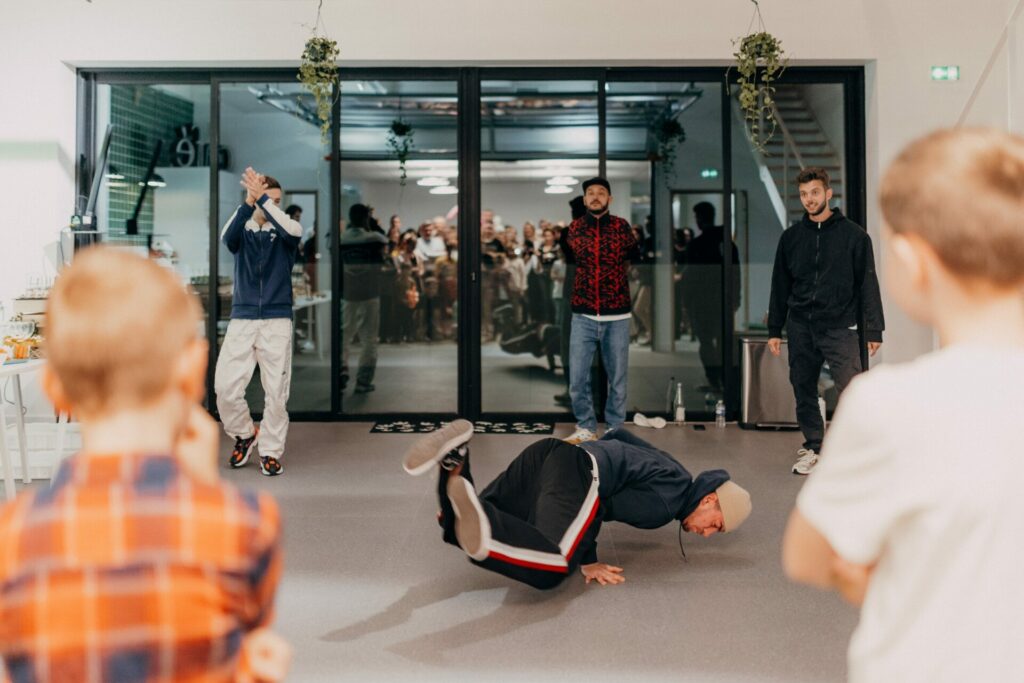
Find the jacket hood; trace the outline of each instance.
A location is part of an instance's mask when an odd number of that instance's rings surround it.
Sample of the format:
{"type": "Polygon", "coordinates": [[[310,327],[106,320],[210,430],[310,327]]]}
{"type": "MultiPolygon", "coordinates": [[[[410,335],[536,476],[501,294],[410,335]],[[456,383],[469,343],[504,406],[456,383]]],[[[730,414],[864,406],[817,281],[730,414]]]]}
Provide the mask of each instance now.
{"type": "MultiPolygon", "coordinates": [[[[833,207],[831,216],[825,221],[821,223],[821,229],[824,230],[832,228],[842,221],[846,220],[840,209],[833,207]]],[[[816,231],[819,229],[817,222],[810,218],[807,212],[805,212],[801,221],[803,226],[816,231]]]]}
{"type": "Polygon", "coordinates": [[[707,495],[717,490],[722,484],[731,478],[726,470],[710,470],[699,473],[686,492],[686,497],[679,511],[675,517],[680,522],[696,509],[701,500],[707,495]]]}

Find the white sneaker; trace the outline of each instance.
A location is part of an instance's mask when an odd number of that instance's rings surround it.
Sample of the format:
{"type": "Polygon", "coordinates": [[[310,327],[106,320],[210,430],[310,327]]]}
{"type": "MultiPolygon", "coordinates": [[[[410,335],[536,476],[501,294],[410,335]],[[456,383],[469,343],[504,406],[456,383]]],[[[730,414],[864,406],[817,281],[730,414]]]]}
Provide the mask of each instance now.
{"type": "Polygon", "coordinates": [[[597,440],[597,435],[593,432],[584,428],[578,427],[575,432],[563,440],[567,443],[575,445],[585,442],[597,440]]]}
{"type": "Polygon", "coordinates": [[[660,429],[666,427],[667,423],[665,419],[660,417],[648,417],[640,413],[635,413],[633,422],[636,426],[660,429]]]}
{"type": "Polygon", "coordinates": [[[819,454],[812,449],[801,448],[797,452],[799,457],[797,461],[791,469],[792,473],[802,475],[808,475],[815,467],[819,459],[819,454]]]}

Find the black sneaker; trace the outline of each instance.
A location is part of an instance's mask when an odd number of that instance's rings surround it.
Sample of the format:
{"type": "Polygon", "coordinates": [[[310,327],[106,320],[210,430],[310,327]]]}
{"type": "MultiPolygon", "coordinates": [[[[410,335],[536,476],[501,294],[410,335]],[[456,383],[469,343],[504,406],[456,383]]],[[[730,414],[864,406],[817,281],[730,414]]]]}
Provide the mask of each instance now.
{"type": "Polygon", "coordinates": [[[403,462],[404,469],[410,474],[418,476],[431,470],[436,463],[447,469],[452,469],[462,462],[465,456],[459,453],[461,447],[470,440],[474,431],[473,425],[469,420],[458,419],[433,432],[428,433],[416,441],[407,452],[403,462]]]}
{"type": "Polygon", "coordinates": [[[373,392],[375,389],[375,385],[371,384],[363,384],[357,383],[357,384],[354,390],[354,394],[363,394],[373,392]]]}
{"type": "Polygon", "coordinates": [[[260,473],[266,476],[276,476],[283,473],[283,467],[278,459],[271,456],[260,456],[260,473]]]}
{"type": "Polygon", "coordinates": [[[257,443],[259,430],[257,426],[254,433],[251,437],[245,438],[236,438],[234,447],[228,462],[232,468],[240,468],[246,465],[257,443]]]}

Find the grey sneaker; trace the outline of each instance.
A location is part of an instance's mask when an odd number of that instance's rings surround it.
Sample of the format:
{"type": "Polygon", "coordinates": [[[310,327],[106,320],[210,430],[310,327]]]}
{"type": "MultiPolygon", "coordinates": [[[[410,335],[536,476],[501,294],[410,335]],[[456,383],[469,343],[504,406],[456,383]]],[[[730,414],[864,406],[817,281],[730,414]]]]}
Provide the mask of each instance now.
{"type": "Polygon", "coordinates": [[[818,453],[812,449],[801,448],[797,452],[799,458],[792,468],[792,473],[802,475],[807,475],[811,473],[815,467],[820,457],[818,453]]]}
{"type": "Polygon", "coordinates": [[[458,419],[441,428],[425,435],[419,439],[410,447],[405,456],[403,463],[404,470],[415,477],[431,471],[434,465],[438,464],[445,460],[451,460],[452,451],[456,451],[470,440],[474,432],[473,424],[469,421],[464,419],[458,419]]]}
{"type": "Polygon", "coordinates": [[[455,535],[460,547],[474,560],[482,561],[488,554],[485,540],[490,534],[488,521],[480,505],[472,484],[461,476],[455,475],[449,477],[446,490],[455,514],[455,535]]]}

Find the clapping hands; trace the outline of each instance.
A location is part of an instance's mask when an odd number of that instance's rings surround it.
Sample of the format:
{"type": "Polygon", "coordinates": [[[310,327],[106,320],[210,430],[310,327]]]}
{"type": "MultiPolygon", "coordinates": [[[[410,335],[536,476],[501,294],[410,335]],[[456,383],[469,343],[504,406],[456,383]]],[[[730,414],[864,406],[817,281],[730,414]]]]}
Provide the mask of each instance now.
{"type": "Polygon", "coordinates": [[[267,188],[267,184],[264,176],[258,173],[251,167],[247,167],[244,172],[240,184],[247,189],[246,203],[252,207],[259,198],[263,195],[267,188]]]}

